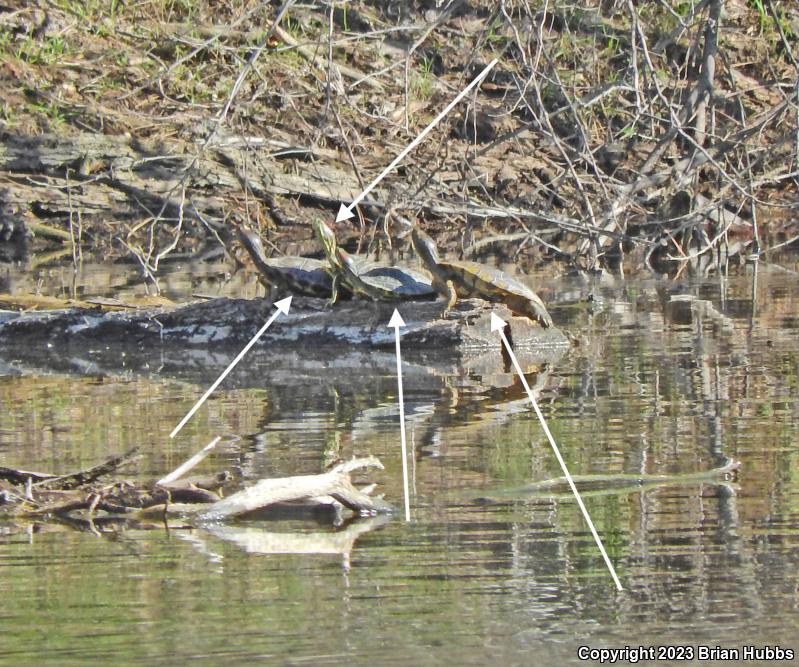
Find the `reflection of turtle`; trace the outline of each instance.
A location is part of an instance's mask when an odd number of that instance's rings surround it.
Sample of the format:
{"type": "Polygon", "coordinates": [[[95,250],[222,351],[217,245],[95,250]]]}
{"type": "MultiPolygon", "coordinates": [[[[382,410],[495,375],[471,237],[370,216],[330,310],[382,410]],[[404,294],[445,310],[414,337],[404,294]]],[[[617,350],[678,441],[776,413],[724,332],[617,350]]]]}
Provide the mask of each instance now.
{"type": "Polygon", "coordinates": [[[398,267],[378,266],[362,271],[352,257],[339,247],[336,252],[342,279],[345,283],[354,293],[375,300],[421,299],[434,297],[436,292],[428,275],[408,268],[398,267]]]}
{"type": "Polygon", "coordinates": [[[300,257],[287,257],[267,258],[260,238],[254,231],[242,225],[237,228],[239,240],[248,252],[261,275],[261,280],[271,288],[280,287],[287,289],[294,294],[321,297],[330,297],[333,281],[328,263],[324,261],[300,257]]]}
{"type": "Polygon", "coordinates": [[[478,297],[490,301],[504,304],[513,312],[537,321],[544,327],[552,326],[553,322],[543,302],[530,288],[511,276],[495,268],[471,261],[449,261],[440,259],[436,246],[430,237],[416,227],[412,235],[413,246],[421,260],[434,276],[433,284],[438,291],[448,298],[447,311],[453,306],[459,297],[478,297]]]}

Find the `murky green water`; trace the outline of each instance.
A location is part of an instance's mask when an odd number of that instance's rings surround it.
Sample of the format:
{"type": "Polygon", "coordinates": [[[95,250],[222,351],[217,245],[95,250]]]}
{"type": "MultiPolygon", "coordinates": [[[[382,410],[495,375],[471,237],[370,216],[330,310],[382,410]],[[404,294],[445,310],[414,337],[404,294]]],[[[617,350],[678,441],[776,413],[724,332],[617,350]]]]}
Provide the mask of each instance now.
{"type": "MultiPolygon", "coordinates": [[[[518,380],[496,359],[436,357],[429,351],[406,349],[404,377],[408,433],[413,442],[411,524],[399,515],[388,520],[249,522],[203,529],[97,525],[83,532],[59,523],[0,522],[0,664],[174,664],[193,658],[197,664],[439,664],[578,665],[578,647],[675,646],[799,648],[799,411],[797,387],[799,285],[795,273],[762,266],[755,284],[750,268],[733,277],[674,283],[650,281],[564,285],[558,292],[575,297],[591,289],[605,297],[605,312],[553,307],[557,321],[582,341],[554,362],[529,368],[543,412],[573,474],[682,474],[706,471],[730,458],[742,462],[736,479],[727,482],[689,481],[640,489],[594,488],[584,500],[625,588],[617,592],[575,502],[565,494],[505,494],[499,503],[475,500],[561,474],[518,380]]],[[[149,351],[144,358],[108,351],[65,348],[35,358],[0,349],[0,465],[60,472],[88,466],[138,443],[144,455],[125,473],[134,480],[154,479],[180,463],[218,433],[226,439],[199,472],[232,469],[249,481],[268,476],[318,472],[329,460],[374,453],[387,467],[373,478],[394,504],[403,504],[394,352],[298,350],[278,354],[263,348],[228,379],[173,441],[168,433],[230,360],[228,354],[149,351]]],[[[663,660],[647,664],[737,664],[663,660]]]]}

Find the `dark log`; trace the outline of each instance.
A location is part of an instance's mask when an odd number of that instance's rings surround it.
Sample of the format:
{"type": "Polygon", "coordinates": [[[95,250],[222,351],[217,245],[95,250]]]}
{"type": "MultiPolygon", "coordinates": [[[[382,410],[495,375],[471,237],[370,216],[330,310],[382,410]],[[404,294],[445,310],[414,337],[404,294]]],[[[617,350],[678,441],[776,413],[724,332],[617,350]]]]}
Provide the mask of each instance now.
{"type": "Polygon", "coordinates": [[[72,473],[53,477],[40,481],[35,485],[38,487],[56,487],[63,490],[74,489],[91,483],[100,477],[111,473],[132,460],[136,455],[138,451],[138,447],[134,447],[121,455],[109,458],[102,463],[87,469],[72,473]]]}
{"type": "Polygon", "coordinates": [[[5,479],[15,484],[21,484],[32,483],[37,489],[53,487],[63,490],[74,489],[92,482],[102,476],[114,471],[134,458],[139,448],[135,447],[119,456],[111,457],[102,463],[87,469],[62,475],[57,475],[45,473],[28,471],[0,466],[0,479],[5,479]]]}
{"type": "MultiPolygon", "coordinates": [[[[418,301],[401,303],[352,301],[327,308],[324,299],[295,297],[288,315],[281,315],[261,338],[262,343],[320,346],[334,344],[358,345],[378,348],[394,346],[394,330],[387,325],[395,307],[399,309],[407,325],[401,332],[404,347],[425,347],[429,349],[501,350],[500,337],[490,329],[490,316],[493,311],[511,324],[511,335],[514,346],[519,349],[566,348],[569,340],[556,328],[543,329],[526,318],[513,317],[506,307],[477,299],[461,300],[445,318],[442,314],[444,301],[418,301]]],[[[18,313],[0,312],[0,342],[25,341],[26,346],[41,344],[63,345],[93,343],[142,345],[163,344],[183,347],[241,345],[247,342],[274,312],[271,301],[220,298],[173,308],[142,309],[131,312],[101,312],[87,309],[18,313]]]]}

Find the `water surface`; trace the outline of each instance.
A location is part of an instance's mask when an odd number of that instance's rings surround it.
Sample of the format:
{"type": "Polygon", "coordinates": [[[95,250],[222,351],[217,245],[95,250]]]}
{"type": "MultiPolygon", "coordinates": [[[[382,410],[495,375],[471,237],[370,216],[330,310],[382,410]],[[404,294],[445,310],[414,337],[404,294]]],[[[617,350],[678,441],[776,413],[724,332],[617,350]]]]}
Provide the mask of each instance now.
{"type": "MultiPolygon", "coordinates": [[[[520,487],[561,474],[519,382],[501,360],[406,349],[405,392],[408,433],[412,441],[412,520],[384,519],[252,521],[200,529],[137,525],[96,525],[82,531],[59,522],[0,521],[0,662],[7,664],[173,664],[192,658],[199,664],[578,664],[578,646],[662,645],[799,648],[799,518],[797,374],[797,282],[794,273],[762,265],[755,280],[750,266],[732,275],[670,282],[653,279],[564,283],[550,295],[602,295],[605,311],[555,306],[555,320],[578,337],[580,344],[550,362],[528,366],[528,377],[572,474],[672,474],[675,483],[643,488],[601,487],[585,494],[586,505],[625,588],[617,592],[578,508],[568,493],[524,494],[520,487]],[[680,481],[680,475],[708,470],[732,459],[742,463],[735,478],[724,482],[680,481]]],[[[381,458],[387,470],[369,476],[396,506],[403,504],[394,351],[261,349],[225,382],[174,441],[168,433],[228,362],[226,354],[210,350],[190,362],[153,349],[142,359],[64,347],[61,364],[0,350],[0,465],[56,472],[71,472],[139,444],[143,455],[124,474],[138,481],[156,479],[220,434],[224,442],[198,471],[233,470],[247,484],[260,477],[318,472],[332,460],[371,453],[381,458]]]]}

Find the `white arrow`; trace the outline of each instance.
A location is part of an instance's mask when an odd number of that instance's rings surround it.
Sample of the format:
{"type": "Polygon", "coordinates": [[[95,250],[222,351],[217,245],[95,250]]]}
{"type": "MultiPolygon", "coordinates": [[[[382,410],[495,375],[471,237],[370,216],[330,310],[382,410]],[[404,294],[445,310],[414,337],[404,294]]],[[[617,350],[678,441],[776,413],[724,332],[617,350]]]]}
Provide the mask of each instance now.
{"type": "Polygon", "coordinates": [[[475,87],[481,82],[497,62],[497,58],[490,62],[474,80],[462,91],[451,102],[391,163],[388,167],[357,196],[348,207],[341,204],[336,219],[336,223],[353,217],[352,211],[385,176],[396,167],[399,162],[406,157],[408,153],[416,147],[432,129],[438,123],[475,87]]]}
{"type": "Polygon", "coordinates": [[[506,322],[492,312],[491,317],[491,330],[500,332],[501,339],[521,380],[530,401],[552,448],[570,488],[587,523],[604,560],[618,590],[623,590],[619,579],[605,549],[564,461],[539,407],[529,386],[504,332],[506,322]]]}
{"type": "Polygon", "coordinates": [[[217,379],[197,402],[170,434],[170,438],[174,438],[192,416],[232,370],[241,360],[274,321],[280,313],[287,315],[289,311],[292,297],[290,296],[274,303],[277,310],[267,321],[217,379]]]}
{"type": "Polygon", "coordinates": [[[406,521],[410,521],[409,485],[407,459],[407,454],[403,390],[401,360],[400,337],[400,327],[406,326],[404,321],[397,309],[395,309],[389,322],[388,326],[395,329],[396,355],[398,392],[400,419],[401,449],[405,508],[405,515],[406,521]]]}

